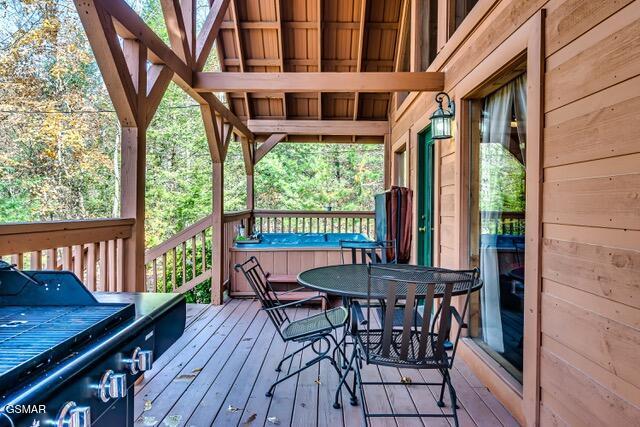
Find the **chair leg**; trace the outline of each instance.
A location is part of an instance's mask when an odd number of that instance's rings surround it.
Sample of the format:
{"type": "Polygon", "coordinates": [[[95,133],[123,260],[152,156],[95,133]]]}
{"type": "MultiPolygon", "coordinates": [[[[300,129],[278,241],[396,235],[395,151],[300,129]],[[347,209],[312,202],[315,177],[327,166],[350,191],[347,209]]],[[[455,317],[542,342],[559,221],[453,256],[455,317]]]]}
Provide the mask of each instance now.
{"type": "Polygon", "coordinates": [[[456,392],[451,382],[450,376],[446,370],[446,380],[449,390],[451,402],[452,413],[455,425],[455,427],[459,426],[457,414],[457,408],[458,410],[457,401],[457,397],[456,392]]]}
{"type": "Polygon", "coordinates": [[[305,349],[311,345],[313,343],[308,343],[291,353],[284,357],[279,363],[276,369],[274,370],[277,372],[281,372],[282,364],[287,360],[291,358],[305,349]]]}
{"type": "MultiPolygon", "coordinates": [[[[353,390],[348,387],[347,380],[348,372],[350,371],[353,365],[356,355],[356,350],[354,349],[348,363],[343,372],[340,371],[337,366],[334,365],[334,367],[340,376],[341,378],[339,383],[335,394],[335,398],[333,406],[335,409],[339,409],[341,406],[339,402],[339,398],[341,389],[344,384],[348,391],[351,396],[350,401],[351,405],[355,406],[358,403],[355,394],[355,385],[353,390]]],[[[354,377],[354,385],[355,383],[355,375],[354,377]]]]}
{"type": "Polygon", "coordinates": [[[446,377],[445,373],[442,373],[443,378],[442,381],[441,388],[440,392],[439,399],[436,404],[440,407],[442,407],[446,406],[444,400],[443,400],[446,382],[446,377]]]}
{"type": "Polygon", "coordinates": [[[314,365],[324,359],[331,360],[331,357],[324,355],[325,356],[320,356],[313,359],[305,363],[302,367],[295,371],[287,375],[273,383],[265,394],[268,398],[273,396],[273,392],[278,384],[283,382],[292,377],[297,375],[306,369],[314,365]]]}

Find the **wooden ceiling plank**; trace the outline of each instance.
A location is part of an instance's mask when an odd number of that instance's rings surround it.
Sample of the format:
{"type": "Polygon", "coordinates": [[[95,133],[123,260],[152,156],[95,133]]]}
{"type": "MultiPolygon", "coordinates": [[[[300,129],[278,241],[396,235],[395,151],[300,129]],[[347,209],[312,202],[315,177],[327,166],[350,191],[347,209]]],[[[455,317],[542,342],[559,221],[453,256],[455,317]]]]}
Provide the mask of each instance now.
{"type": "Polygon", "coordinates": [[[180,0],[161,0],[160,2],[172,50],[177,54],[179,58],[187,64],[192,65],[193,61],[189,39],[183,16],[182,6],[180,0]]]}
{"type": "Polygon", "coordinates": [[[444,74],[440,72],[363,72],[359,73],[349,72],[308,72],[304,73],[290,72],[279,73],[275,72],[254,72],[250,73],[236,72],[203,72],[194,74],[193,88],[198,91],[205,92],[316,92],[352,92],[356,91],[365,92],[426,91],[442,91],[444,86],[444,74]]]}
{"type": "MultiPolygon", "coordinates": [[[[93,0],[95,3],[100,5],[105,12],[113,17],[124,28],[150,50],[155,57],[174,71],[176,77],[180,78],[188,85],[192,84],[192,69],[174,53],[169,46],[164,43],[124,0],[93,0]]],[[[150,53],[150,59],[155,63],[154,59],[150,53]]],[[[76,0],[76,4],[80,2],[76,0]]]]}
{"type": "MultiPolygon", "coordinates": [[[[361,0],[360,17],[358,39],[358,50],[356,66],[358,72],[362,72],[362,66],[364,43],[364,38],[366,22],[367,0],[361,0]]],[[[359,92],[355,92],[354,100],[354,104],[353,119],[357,120],[358,116],[359,102],[359,92]]]]}
{"type": "MultiPolygon", "coordinates": [[[[240,30],[238,25],[239,23],[237,11],[237,0],[232,0],[230,5],[234,31],[234,39],[237,46],[238,57],[240,61],[239,65],[241,73],[243,73],[246,71],[244,62],[245,58],[241,41],[240,30]]],[[[246,117],[251,118],[252,114],[249,94],[245,91],[237,91],[239,92],[243,92],[244,100],[246,108],[246,117]]],[[[228,90],[223,92],[229,92],[228,90]]]]}
{"type": "Polygon", "coordinates": [[[252,132],[256,134],[268,134],[279,133],[291,135],[335,135],[378,136],[383,135],[389,132],[389,125],[387,121],[364,121],[342,120],[260,120],[252,119],[247,121],[247,125],[252,132]]]}
{"type": "Polygon", "coordinates": [[[146,94],[146,121],[148,127],[154,115],[173,76],[173,72],[165,65],[158,65],[152,64],[148,71],[146,94]]]}
{"type": "Polygon", "coordinates": [[[218,34],[228,7],[230,3],[230,0],[214,0],[212,3],[204,24],[197,37],[196,44],[196,53],[195,70],[200,71],[204,68],[215,40],[218,34]]]}
{"type": "Polygon", "coordinates": [[[74,2],[79,16],[89,41],[120,123],[124,127],[132,127],[136,125],[136,93],[117,35],[113,22],[110,17],[99,4],[93,1],[75,0],[74,2]]]}
{"type": "Polygon", "coordinates": [[[280,142],[286,138],[288,134],[280,133],[274,133],[269,136],[256,150],[255,155],[254,164],[256,164],[269,152],[280,142]]]}

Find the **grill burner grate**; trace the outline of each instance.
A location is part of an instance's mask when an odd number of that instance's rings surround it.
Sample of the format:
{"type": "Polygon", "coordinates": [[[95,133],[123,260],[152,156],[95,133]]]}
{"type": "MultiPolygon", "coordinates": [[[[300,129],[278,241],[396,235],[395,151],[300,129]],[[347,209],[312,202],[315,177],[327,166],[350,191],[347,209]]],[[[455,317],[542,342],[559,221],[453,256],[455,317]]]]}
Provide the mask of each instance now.
{"type": "Polygon", "coordinates": [[[109,328],[134,315],[133,306],[128,304],[102,304],[87,306],[0,306],[0,385],[7,385],[21,373],[34,369],[42,364],[54,363],[62,358],[66,357],[89,338],[104,332],[109,328]]]}

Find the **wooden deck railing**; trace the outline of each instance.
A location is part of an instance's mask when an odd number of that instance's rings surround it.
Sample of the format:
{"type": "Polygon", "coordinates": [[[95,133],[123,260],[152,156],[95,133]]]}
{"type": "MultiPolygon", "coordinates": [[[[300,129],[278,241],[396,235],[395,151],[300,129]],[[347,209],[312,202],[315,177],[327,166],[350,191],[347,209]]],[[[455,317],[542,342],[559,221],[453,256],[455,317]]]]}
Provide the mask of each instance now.
{"type": "Polygon", "coordinates": [[[21,268],[33,270],[72,270],[91,291],[124,291],[123,279],[124,251],[123,239],[130,237],[134,219],[103,219],[99,220],[64,221],[33,223],[0,224],[0,257],[11,262],[21,268]]]}
{"type": "MultiPolygon", "coordinates": [[[[173,236],[164,242],[148,250],[145,255],[146,277],[146,290],[150,292],[178,292],[183,293],[210,279],[212,274],[212,256],[220,256],[211,253],[212,223],[211,216],[207,216],[173,236]]],[[[242,211],[224,214],[224,222],[225,250],[224,275],[228,280],[229,274],[229,248],[233,245],[234,228],[240,221],[249,219],[251,215],[250,211],[242,211]]]]}
{"type": "MultiPolygon", "coordinates": [[[[224,245],[222,254],[212,254],[212,217],[207,216],[158,245],[146,251],[145,258],[146,281],[145,289],[150,292],[186,292],[212,278],[212,261],[222,256],[224,260],[223,269],[226,287],[230,272],[230,252],[235,234],[235,228],[243,220],[247,228],[253,219],[259,232],[326,232],[361,233],[373,238],[375,231],[374,213],[366,211],[339,212],[335,211],[291,211],[257,210],[228,213],[224,215],[224,245]]],[[[45,269],[63,269],[72,271],[93,291],[125,291],[124,280],[125,239],[131,237],[134,220],[130,219],[93,220],[11,224],[0,225],[0,257],[12,262],[20,268],[36,270],[45,269]]]]}
{"type": "Polygon", "coordinates": [[[262,232],[330,233],[361,233],[371,238],[375,237],[375,213],[370,211],[291,211],[269,210],[254,210],[254,223],[257,230],[262,232]]]}
{"type": "Polygon", "coordinates": [[[490,211],[482,211],[481,215],[483,226],[482,234],[513,235],[524,235],[525,229],[525,212],[512,212],[490,211]]]}

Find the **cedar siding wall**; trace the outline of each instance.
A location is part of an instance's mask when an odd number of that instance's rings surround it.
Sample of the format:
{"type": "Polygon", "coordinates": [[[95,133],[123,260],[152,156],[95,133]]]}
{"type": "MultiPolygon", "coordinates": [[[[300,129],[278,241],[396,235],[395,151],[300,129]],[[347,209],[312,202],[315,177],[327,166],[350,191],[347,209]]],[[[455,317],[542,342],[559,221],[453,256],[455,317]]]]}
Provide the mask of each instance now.
{"type": "MultiPolygon", "coordinates": [[[[542,334],[538,369],[541,386],[539,416],[540,425],[636,425],[640,419],[640,205],[640,14],[640,1],[586,0],[489,0],[480,2],[442,50],[429,71],[445,71],[445,90],[456,98],[456,136],[469,134],[460,119],[462,98],[472,88],[480,69],[486,65],[488,71],[497,51],[510,50],[509,43],[525,30],[540,8],[546,9],[545,29],[544,122],[542,154],[543,178],[541,200],[542,208],[540,326],[542,334]]],[[[466,167],[459,154],[467,140],[437,141],[435,181],[439,191],[435,211],[436,240],[434,247],[437,265],[463,268],[467,262],[465,232],[466,216],[464,179],[466,167]]],[[[429,123],[428,118],[435,108],[432,93],[412,93],[392,116],[392,145],[402,138],[407,139],[410,170],[410,187],[417,188],[416,135],[429,123]]],[[[529,411],[510,407],[520,419],[530,423],[529,411]]],[[[463,356],[474,357],[472,352],[463,352],[463,356]]]]}

